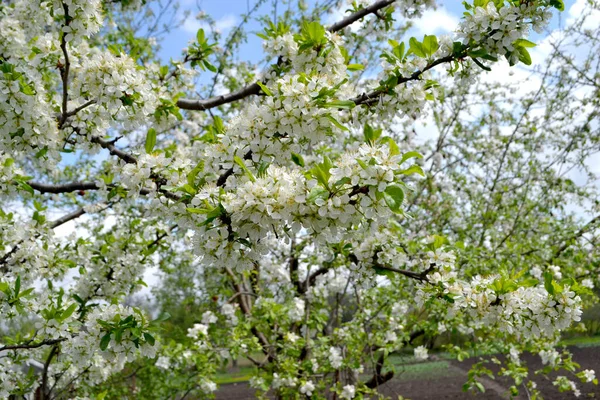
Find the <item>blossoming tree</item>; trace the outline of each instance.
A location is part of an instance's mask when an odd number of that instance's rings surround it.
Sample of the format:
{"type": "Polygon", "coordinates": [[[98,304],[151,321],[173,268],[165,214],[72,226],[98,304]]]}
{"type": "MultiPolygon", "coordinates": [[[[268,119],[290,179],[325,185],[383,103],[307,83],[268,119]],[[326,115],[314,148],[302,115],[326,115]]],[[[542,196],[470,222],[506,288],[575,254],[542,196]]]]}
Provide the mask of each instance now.
{"type": "MultiPolygon", "coordinates": [[[[505,58],[510,65],[531,64],[529,32],[542,30],[562,1],[484,1],[465,3],[465,15],[452,36],[403,39],[407,23],[434,3],[401,1],[350,2],[342,19],[327,26],[318,21],[330,2],[309,8],[300,1],[276,20],[264,16],[263,46],[271,65],[261,73],[233,56],[244,36],[241,26],[232,32],[223,49],[201,28],[179,61],[161,62],[156,55],[162,20],[179,16],[172,1],[16,0],[0,4],[0,191],[4,200],[0,212],[0,328],[7,333],[0,345],[0,397],[35,394],[41,399],[125,397],[131,393],[119,372],[135,364],[144,383],[142,398],[177,398],[209,396],[217,388],[211,377],[224,362],[244,356],[257,366],[251,385],[262,395],[270,390],[280,398],[359,398],[377,394],[377,387],[394,377],[386,367],[387,355],[412,344],[417,359],[426,359],[433,340],[448,331],[474,338],[470,344],[448,343],[447,350],[462,360],[474,348],[511,354],[505,365],[518,393],[522,369],[519,352],[537,352],[551,368],[563,368],[574,376],[556,380],[561,390],[578,390],[573,380],[594,381],[595,375],[554,350],[561,333],[580,319],[584,302],[591,302],[597,247],[580,242],[594,228],[597,218],[584,226],[567,215],[549,219],[550,211],[563,212],[562,194],[581,201],[593,199],[594,191],[569,185],[554,165],[578,165],[597,147],[597,78],[565,69],[559,83],[549,82],[558,70],[549,62],[538,91],[511,108],[494,103],[511,97],[501,86],[479,87],[478,75],[505,58]],[[167,277],[166,286],[201,298],[188,330],[176,340],[163,340],[166,315],[151,317],[125,300],[143,286],[143,271],[158,264],[167,277]],[[563,83],[580,84],[587,76],[592,90],[576,123],[559,114],[560,101],[573,93],[563,83]],[[410,141],[413,121],[431,112],[440,134],[434,148],[410,141]],[[482,119],[463,120],[466,96],[489,105],[482,119]],[[460,162],[488,151],[489,164],[474,172],[460,162]],[[67,223],[79,229],[66,237],[54,233],[67,223]],[[543,104],[547,116],[531,114],[532,104],[543,104]],[[195,82],[197,74],[211,77],[208,86],[195,82]],[[515,128],[508,138],[499,132],[504,124],[515,128]],[[541,101],[541,94],[554,90],[557,97],[541,101]],[[447,187],[440,174],[461,187],[447,187]],[[511,154],[512,146],[523,146],[522,154],[511,154]],[[543,121],[546,136],[534,134],[543,121]],[[560,158],[535,157],[542,151],[560,158]],[[214,96],[217,85],[228,91],[214,96]],[[478,133],[486,125],[490,135],[478,133]]],[[[478,377],[490,371],[477,364],[466,386],[484,390],[478,377]]],[[[261,2],[243,18],[249,20],[261,2]]],[[[536,394],[533,382],[526,389],[536,394]]]]}

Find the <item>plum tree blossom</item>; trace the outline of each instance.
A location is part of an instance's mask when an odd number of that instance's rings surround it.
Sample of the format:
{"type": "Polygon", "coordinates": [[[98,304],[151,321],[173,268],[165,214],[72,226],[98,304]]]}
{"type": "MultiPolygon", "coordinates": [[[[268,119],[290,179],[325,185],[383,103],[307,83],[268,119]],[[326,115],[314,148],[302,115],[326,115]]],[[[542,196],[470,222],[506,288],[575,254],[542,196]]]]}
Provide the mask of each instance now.
{"type": "MultiPolygon", "coordinates": [[[[549,65],[563,54],[558,43],[536,93],[517,100],[480,77],[504,60],[512,67],[532,65],[530,30],[541,32],[564,6],[561,0],[465,2],[464,16],[451,35],[406,38],[407,22],[436,5],[431,1],[354,1],[343,3],[344,15],[334,23],[323,23],[326,6],[317,2],[311,11],[302,1],[281,16],[259,15],[261,1],[242,18],[260,23],[266,69],[233,56],[245,38],[243,23],[224,40],[209,15],[199,14],[202,25],[179,59],[166,62],[157,56],[164,37],[181,14],[171,1],[11,0],[0,5],[0,194],[4,200],[0,209],[0,397],[25,395],[42,398],[125,398],[134,392],[145,398],[214,397],[217,369],[233,360],[246,357],[255,367],[250,383],[261,397],[270,391],[280,398],[366,398],[395,375],[388,367],[389,354],[409,347],[417,360],[426,360],[436,339],[453,332],[474,338],[471,346],[444,342],[444,349],[461,360],[472,349],[509,354],[507,376],[516,377],[522,351],[538,353],[546,368],[571,372],[553,381],[558,390],[580,392],[574,380],[597,383],[594,370],[579,370],[568,354],[555,351],[561,334],[579,323],[598,286],[596,217],[584,224],[565,211],[561,198],[588,205],[595,194],[591,184],[578,187],[560,173],[584,164],[597,142],[597,81],[549,65]],[[145,286],[144,275],[152,267],[160,270],[164,282],[155,292],[158,312],[134,305],[131,297],[145,286]],[[441,132],[436,145],[414,143],[415,120],[431,115],[441,132]],[[579,114],[568,124],[553,100],[573,96],[564,83],[576,87],[579,114]],[[487,105],[485,116],[468,119],[467,95],[487,105]],[[488,149],[488,164],[477,159],[488,149]],[[546,111],[533,113],[534,102],[546,111]],[[543,100],[540,92],[557,92],[543,100]],[[127,386],[132,377],[143,384],[127,386]],[[561,83],[549,81],[564,73],[561,83]]],[[[570,27],[573,36],[585,34],[583,19],[570,27]]],[[[467,387],[478,387],[475,374],[471,374],[467,387]]]]}

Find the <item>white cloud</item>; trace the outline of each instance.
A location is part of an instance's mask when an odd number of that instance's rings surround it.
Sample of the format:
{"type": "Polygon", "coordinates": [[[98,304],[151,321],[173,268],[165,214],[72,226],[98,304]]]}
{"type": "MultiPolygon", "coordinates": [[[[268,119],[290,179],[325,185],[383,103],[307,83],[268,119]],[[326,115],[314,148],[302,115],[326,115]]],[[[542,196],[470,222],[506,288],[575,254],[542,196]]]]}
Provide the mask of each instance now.
{"type": "MultiPolygon", "coordinates": [[[[237,23],[237,17],[234,15],[228,14],[215,21],[215,28],[217,31],[222,33],[229,30],[234,27],[237,23]]],[[[195,34],[200,28],[204,29],[205,31],[210,30],[210,26],[206,22],[197,20],[193,18],[188,18],[182,26],[181,28],[186,32],[195,34]]]]}
{"type": "MultiPolygon", "coordinates": [[[[569,17],[567,20],[567,24],[569,25],[573,23],[577,20],[583,15],[589,12],[589,7],[588,0],[576,0],[574,4],[569,8],[568,13],[569,17]]],[[[583,28],[592,29],[597,27],[598,21],[600,21],[600,11],[596,10],[592,10],[583,25],[583,28]]]]}
{"type": "Polygon", "coordinates": [[[459,18],[442,7],[435,10],[427,9],[420,18],[413,21],[414,27],[417,31],[418,36],[421,36],[425,34],[430,34],[449,33],[455,30],[459,22],[459,18]]]}

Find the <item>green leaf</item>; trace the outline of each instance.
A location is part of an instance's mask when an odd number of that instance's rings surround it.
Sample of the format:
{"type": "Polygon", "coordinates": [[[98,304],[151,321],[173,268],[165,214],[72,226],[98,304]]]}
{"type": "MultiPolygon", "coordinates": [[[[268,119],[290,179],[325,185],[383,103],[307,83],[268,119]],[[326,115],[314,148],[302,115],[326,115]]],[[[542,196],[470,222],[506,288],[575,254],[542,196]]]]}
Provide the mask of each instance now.
{"type": "Polygon", "coordinates": [[[201,208],[195,208],[189,207],[185,210],[191,213],[198,214],[207,214],[214,210],[215,209],[201,208]]]}
{"type": "Polygon", "coordinates": [[[240,166],[240,167],[245,173],[252,182],[254,182],[257,180],[256,179],[249,169],[247,167],[242,159],[238,156],[234,156],[234,162],[240,166]]]}
{"type": "Polygon", "coordinates": [[[477,58],[472,58],[472,59],[475,63],[478,66],[482,69],[486,71],[491,71],[491,68],[487,66],[486,66],[480,62],[477,58]]]}
{"type": "Polygon", "coordinates": [[[481,393],[484,393],[485,392],[485,388],[480,382],[476,381],[475,384],[475,386],[479,389],[481,393]]]}
{"type": "Polygon", "coordinates": [[[349,129],[343,125],[332,116],[330,115],[325,115],[326,118],[331,121],[333,125],[340,129],[344,131],[349,131],[349,129]]]}
{"type": "Polygon", "coordinates": [[[549,4],[553,7],[560,11],[564,11],[564,4],[563,0],[550,0],[549,4]]]}
{"type": "Polygon", "coordinates": [[[434,35],[425,35],[423,40],[422,47],[424,51],[427,55],[432,56],[439,48],[439,44],[436,36],[434,35]]]}
{"type": "Polygon", "coordinates": [[[364,65],[360,64],[350,64],[346,66],[349,71],[355,71],[364,70],[364,65]]]}
{"type": "Polygon", "coordinates": [[[35,154],[35,157],[39,159],[39,158],[43,157],[47,154],[48,150],[48,148],[49,147],[45,146],[35,154]]]}
{"type": "Polygon", "coordinates": [[[205,67],[205,68],[214,73],[218,72],[217,71],[217,68],[213,65],[207,60],[202,60],[203,64],[205,67]]]}
{"type": "Polygon", "coordinates": [[[28,184],[26,182],[18,181],[18,186],[22,189],[28,192],[32,195],[34,195],[34,189],[28,184]]]}
{"type": "Polygon", "coordinates": [[[547,291],[550,295],[554,295],[553,277],[551,273],[547,271],[543,273],[544,281],[544,286],[547,291]]]}
{"type": "Polygon", "coordinates": [[[381,138],[380,142],[383,143],[387,142],[388,143],[389,151],[390,156],[394,156],[400,154],[400,150],[393,138],[387,136],[382,138],[381,138]]]}
{"type": "Polygon", "coordinates": [[[409,40],[409,53],[412,53],[419,57],[424,58],[426,57],[426,54],[423,48],[423,44],[413,37],[412,36],[409,40]]]}
{"type": "Polygon", "coordinates": [[[33,292],[34,288],[29,288],[23,291],[22,291],[19,297],[22,298],[26,298],[33,292]]]}
{"type": "Polygon", "coordinates": [[[62,313],[60,317],[60,322],[64,321],[72,315],[77,308],[78,306],[75,302],[64,311],[62,313]]]}
{"type": "Polygon", "coordinates": [[[269,96],[273,96],[273,94],[269,88],[265,86],[262,82],[258,81],[257,80],[257,84],[265,94],[269,96]]]}
{"type": "Polygon", "coordinates": [[[404,193],[403,189],[399,186],[395,185],[388,185],[383,193],[384,199],[386,203],[392,212],[397,213],[402,213],[402,205],[404,198],[404,193]]]}
{"type": "Polygon", "coordinates": [[[351,109],[355,107],[356,105],[353,101],[349,100],[335,100],[330,102],[329,102],[322,105],[322,107],[331,108],[347,109],[351,109]]]}
{"type": "Polygon", "coordinates": [[[107,348],[111,340],[111,332],[106,333],[101,339],[100,344],[100,349],[104,352],[107,348]]]}
{"type": "Polygon", "coordinates": [[[20,289],[21,287],[21,283],[20,276],[17,276],[15,283],[14,295],[17,299],[19,296],[20,289]]]}
{"type": "Polygon", "coordinates": [[[108,393],[108,390],[103,391],[105,392],[100,393],[96,396],[96,400],[104,400],[106,397],[108,393]]]}
{"type": "Polygon", "coordinates": [[[150,333],[144,332],[143,335],[146,342],[152,346],[154,346],[155,342],[155,339],[150,333]]]}
{"type": "Polygon", "coordinates": [[[197,32],[196,39],[199,44],[206,43],[205,34],[203,29],[201,27],[197,32]]]}
{"type": "Polygon", "coordinates": [[[167,312],[159,314],[159,315],[156,319],[151,322],[155,323],[158,323],[163,322],[168,320],[171,316],[168,312],[167,312]]]}
{"type": "Polygon", "coordinates": [[[292,161],[297,165],[304,168],[305,164],[303,157],[299,154],[292,152],[291,155],[292,161]]]}
{"type": "Polygon", "coordinates": [[[524,39],[518,39],[512,44],[516,47],[520,47],[531,48],[536,47],[536,44],[528,40],[524,39]]]}
{"type": "Polygon", "coordinates": [[[114,335],[115,335],[114,339],[116,343],[120,343],[122,341],[122,337],[124,330],[123,328],[119,328],[114,331],[114,335]]]}
{"type": "Polygon", "coordinates": [[[403,42],[393,48],[392,52],[398,59],[402,61],[405,53],[405,43],[403,42]]]}
{"type": "Polygon", "coordinates": [[[531,65],[532,61],[531,57],[529,53],[525,47],[516,47],[517,50],[519,54],[519,60],[526,65],[531,65]]]}
{"type": "Polygon", "coordinates": [[[411,152],[404,153],[399,163],[400,165],[402,164],[409,159],[413,158],[417,158],[422,159],[423,157],[419,152],[415,151],[409,151],[411,152]]]}
{"type": "Polygon", "coordinates": [[[399,172],[400,174],[407,175],[417,174],[423,177],[425,177],[425,174],[421,167],[421,166],[414,164],[408,168],[399,172]]]}
{"type": "Polygon", "coordinates": [[[147,154],[151,154],[156,144],[156,131],[154,128],[150,128],[147,134],[145,144],[145,149],[147,154]]]}

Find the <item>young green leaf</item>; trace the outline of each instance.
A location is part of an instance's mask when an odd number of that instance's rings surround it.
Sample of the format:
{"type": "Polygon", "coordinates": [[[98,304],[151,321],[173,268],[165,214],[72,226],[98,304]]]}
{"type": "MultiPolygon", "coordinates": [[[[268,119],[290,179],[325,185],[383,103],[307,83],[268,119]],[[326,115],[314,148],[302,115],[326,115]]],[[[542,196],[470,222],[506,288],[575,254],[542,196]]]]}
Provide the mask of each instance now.
{"type": "Polygon", "coordinates": [[[156,144],[156,131],[154,128],[150,128],[147,134],[145,144],[145,149],[147,154],[151,154],[156,144]]]}
{"type": "Polygon", "coordinates": [[[150,333],[144,332],[143,336],[144,336],[145,341],[152,346],[154,346],[155,342],[155,339],[150,333]]]}
{"type": "Polygon", "coordinates": [[[234,161],[245,173],[252,182],[254,182],[257,180],[256,179],[252,173],[245,164],[243,160],[238,156],[234,156],[234,161]]]}
{"type": "Polygon", "coordinates": [[[273,94],[269,88],[260,81],[257,81],[256,83],[267,96],[273,96],[273,94]]]}
{"type": "Polygon", "coordinates": [[[108,346],[111,340],[111,332],[107,332],[101,339],[100,344],[100,348],[103,352],[104,351],[108,348],[108,346]]]}
{"type": "Polygon", "coordinates": [[[291,155],[292,160],[295,164],[299,166],[304,167],[305,165],[303,157],[299,154],[292,152],[291,155]]]}
{"type": "Polygon", "coordinates": [[[395,185],[388,185],[383,193],[384,199],[386,203],[392,212],[397,213],[402,213],[402,205],[404,198],[404,193],[403,189],[399,186],[395,185]]]}
{"type": "Polygon", "coordinates": [[[413,37],[412,36],[409,40],[409,53],[413,53],[414,54],[418,57],[425,58],[426,54],[423,47],[423,44],[413,37]]]}

